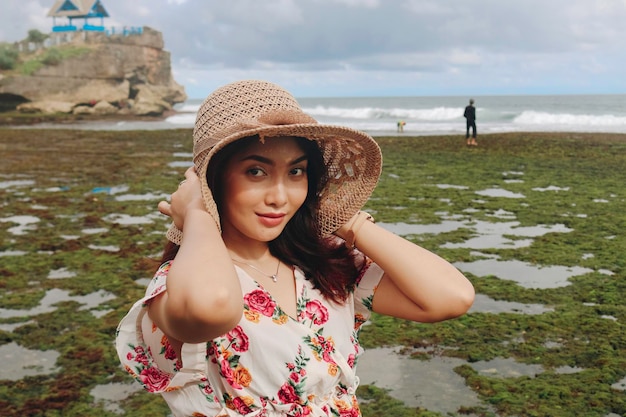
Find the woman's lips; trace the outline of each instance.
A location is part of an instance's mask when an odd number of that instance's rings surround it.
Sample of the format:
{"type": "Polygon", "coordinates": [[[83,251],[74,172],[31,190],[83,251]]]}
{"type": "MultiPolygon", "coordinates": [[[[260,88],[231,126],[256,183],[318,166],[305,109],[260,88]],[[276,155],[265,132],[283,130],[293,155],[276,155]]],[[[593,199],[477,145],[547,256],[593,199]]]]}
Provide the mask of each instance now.
{"type": "Polygon", "coordinates": [[[260,222],[264,225],[268,227],[275,227],[279,225],[283,222],[285,215],[280,213],[270,213],[266,214],[258,214],[260,222]]]}

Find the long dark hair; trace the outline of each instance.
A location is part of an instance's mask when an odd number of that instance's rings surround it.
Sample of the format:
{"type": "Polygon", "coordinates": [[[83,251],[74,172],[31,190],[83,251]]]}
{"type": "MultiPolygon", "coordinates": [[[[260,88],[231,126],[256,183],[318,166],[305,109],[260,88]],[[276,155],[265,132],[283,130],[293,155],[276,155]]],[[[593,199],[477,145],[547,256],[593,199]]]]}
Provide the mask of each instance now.
{"type": "MultiPolygon", "coordinates": [[[[345,247],[342,240],[334,236],[321,238],[315,216],[320,206],[319,193],[327,183],[327,170],[317,141],[296,137],[297,143],[307,156],[308,161],[307,168],[308,192],[305,201],[278,237],[269,243],[270,253],[285,263],[301,268],[305,276],[326,298],[339,303],[345,301],[353,289],[359,272],[357,265],[362,263],[357,260],[358,253],[345,247]]],[[[251,136],[231,143],[215,154],[209,164],[207,171],[207,182],[215,200],[219,211],[222,204],[225,190],[223,178],[224,168],[234,153],[243,149],[255,140],[259,140],[259,136],[251,136]]],[[[173,260],[180,246],[168,241],[163,254],[162,262],[173,260]]]]}

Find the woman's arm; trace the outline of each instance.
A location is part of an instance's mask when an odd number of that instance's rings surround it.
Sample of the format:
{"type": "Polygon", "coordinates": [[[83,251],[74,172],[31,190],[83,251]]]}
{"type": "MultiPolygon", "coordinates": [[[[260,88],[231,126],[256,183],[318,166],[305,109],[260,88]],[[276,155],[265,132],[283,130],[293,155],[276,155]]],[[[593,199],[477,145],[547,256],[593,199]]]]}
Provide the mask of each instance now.
{"type": "Polygon", "coordinates": [[[204,208],[199,179],[190,167],[185,174],[186,180],[172,196],[172,205],[165,202],[159,203],[159,210],[172,218],[174,222],[183,232],[180,248],[169,271],[167,279],[167,291],[154,299],[149,307],[148,313],[157,326],[167,335],[182,342],[197,343],[209,340],[232,329],[240,319],[243,311],[242,292],[235,269],[223,241],[215,220],[204,208]]]}
{"type": "MultiPolygon", "coordinates": [[[[375,294],[373,302],[373,310],[378,313],[421,322],[436,322],[463,315],[471,306],[474,299],[474,288],[467,278],[455,267],[437,255],[371,222],[365,221],[357,230],[355,236],[357,248],[381,267],[385,272],[375,294]]],[[[347,236],[352,220],[335,233],[343,238],[347,236]]]]}

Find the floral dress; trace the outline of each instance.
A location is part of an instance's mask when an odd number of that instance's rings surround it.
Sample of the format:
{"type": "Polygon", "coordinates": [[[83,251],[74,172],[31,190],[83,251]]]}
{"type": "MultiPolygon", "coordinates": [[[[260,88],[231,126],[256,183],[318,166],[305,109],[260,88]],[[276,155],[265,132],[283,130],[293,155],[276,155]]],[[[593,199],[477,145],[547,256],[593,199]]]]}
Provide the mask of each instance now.
{"type": "Polygon", "coordinates": [[[359,382],[355,372],[357,359],[363,351],[357,338],[360,327],[370,316],[373,294],[383,274],[379,266],[368,260],[357,282],[356,289],[344,304],[329,302],[310,283],[299,268],[295,268],[297,303],[297,317],[289,317],[273,299],[268,292],[241,268],[236,268],[243,292],[244,312],[238,325],[227,333],[205,343],[183,344],[181,358],[177,357],[166,336],[150,320],[146,308],[150,300],[166,290],[166,281],[171,262],[162,265],[149,285],[145,297],[136,302],[117,329],[116,348],[124,368],[149,392],[162,394],[174,416],[229,416],[268,417],[291,416],[321,417],[325,416],[360,417],[355,391],[359,382]]]}

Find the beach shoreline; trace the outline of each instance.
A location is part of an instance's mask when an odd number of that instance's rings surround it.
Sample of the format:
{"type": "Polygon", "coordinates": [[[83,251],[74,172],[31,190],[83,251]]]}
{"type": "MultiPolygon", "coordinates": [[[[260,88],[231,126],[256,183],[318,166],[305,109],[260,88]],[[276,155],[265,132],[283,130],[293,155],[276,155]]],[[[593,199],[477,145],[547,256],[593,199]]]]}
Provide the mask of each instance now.
{"type": "Polygon", "coordinates": [[[30,127],[39,128],[40,125],[49,126],[60,128],[67,126],[96,123],[104,124],[109,123],[115,124],[121,122],[157,122],[162,121],[169,117],[175,116],[178,112],[174,110],[165,113],[159,116],[144,116],[113,114],[109,115],[93,115],[55,114],[33,113],[23,113],[16,111],[0,113],[0,127],[13,128],[30,127]]]}
{"type": "MultiPolygon", "coordinates": [[[[0,129],[27,130],[60,130],[121,132],[130,131],[157,131],[186,130],[193,131],[193,126],[178,125],[167,122],[165,117],[143,118],[139,119],[135,118],[114,117],[114,118],[78,119],[65,122],[56,121],[52,122],[41,121],[31,124],[0,125],[0,129]]],[[[522,130],[499,132],[488,132],[482,133],[477,136],[479,142],[483,138],[505,135],[538,135],[574,138],[581,136],[597,138],[605,137],[620,140],[626,137],[626,133],[616,132],[576,131],[568,130],[556,131],[540,129],[536,130],[522,130]]],[[[403,133],[391,129],[387,130],[364,131],[375,138],[382,137],[429,137],[433,138],[440,137],[458,137],[464,141],[465,137],[464,131],[459,130],[440,131],[436,132],[430,131],[422,132],[412,131],[403,133]]]]}

